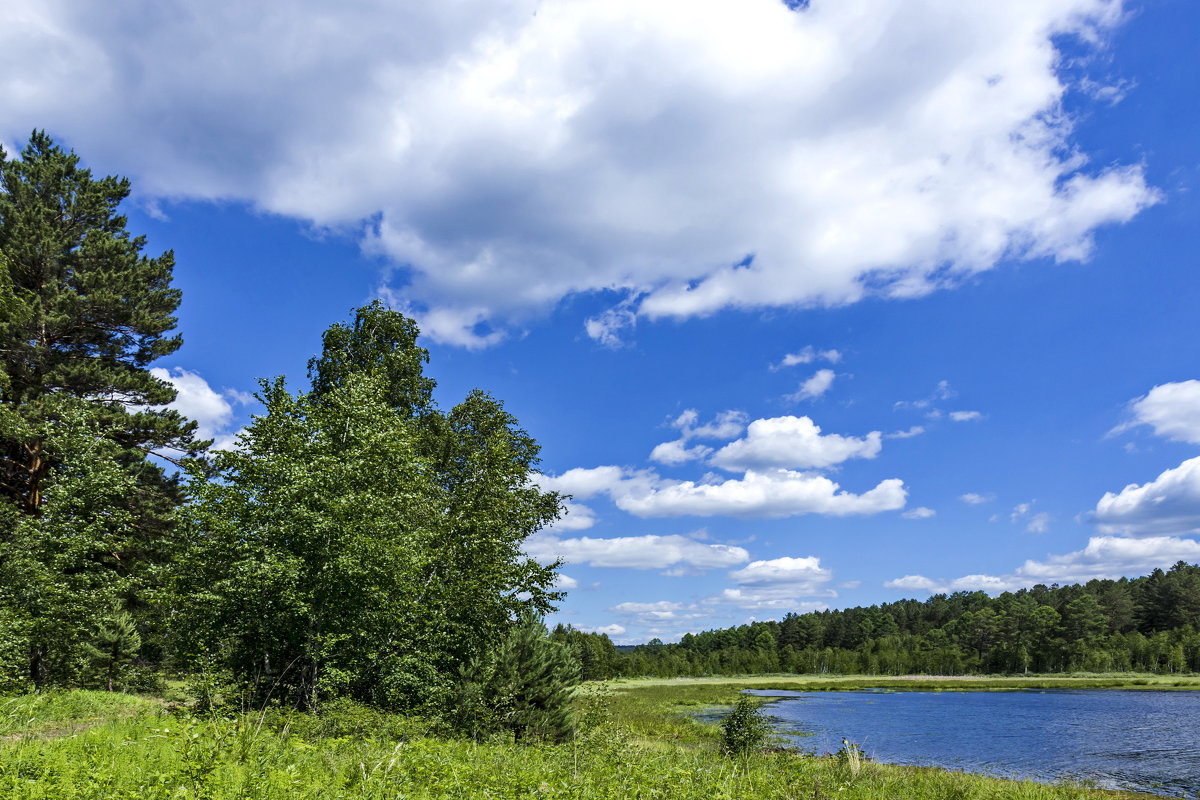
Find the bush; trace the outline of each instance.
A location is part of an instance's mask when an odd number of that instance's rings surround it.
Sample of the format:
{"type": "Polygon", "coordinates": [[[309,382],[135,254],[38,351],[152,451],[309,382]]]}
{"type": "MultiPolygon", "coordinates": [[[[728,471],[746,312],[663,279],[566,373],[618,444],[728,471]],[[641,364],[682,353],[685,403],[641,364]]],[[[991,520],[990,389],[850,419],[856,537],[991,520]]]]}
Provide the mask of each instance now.
{"type": "Polygon", "coordinates": [[[721,726],[721,752],[729,756],[745,756],[764,745],[767,741],[771,732],[770,724],[761,710],[760,701],[750,696],[743,695],[738,700],[731,712],[727,715],[721,726]]]}

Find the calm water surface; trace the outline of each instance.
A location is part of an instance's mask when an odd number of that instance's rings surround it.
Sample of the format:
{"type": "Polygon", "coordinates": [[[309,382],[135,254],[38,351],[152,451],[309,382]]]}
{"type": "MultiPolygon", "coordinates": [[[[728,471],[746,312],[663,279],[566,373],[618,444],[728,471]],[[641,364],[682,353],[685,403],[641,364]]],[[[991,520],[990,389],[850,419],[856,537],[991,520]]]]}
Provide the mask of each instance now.
{"type": "Polygon", "coordinates": [[[819,754],[839,750],[843,737],[859,745],[874,760],[887,763],[930,766],[1040,780],[1085,779],[1105,787],[1193,797],[1200,793],[1200,692],[1069,690],[998,692],[836,691],[811,693],[770,690],[748,693],[781,698],[765,707],[782,731],[810,734],[792,737],[796,746],[819,754]]]}

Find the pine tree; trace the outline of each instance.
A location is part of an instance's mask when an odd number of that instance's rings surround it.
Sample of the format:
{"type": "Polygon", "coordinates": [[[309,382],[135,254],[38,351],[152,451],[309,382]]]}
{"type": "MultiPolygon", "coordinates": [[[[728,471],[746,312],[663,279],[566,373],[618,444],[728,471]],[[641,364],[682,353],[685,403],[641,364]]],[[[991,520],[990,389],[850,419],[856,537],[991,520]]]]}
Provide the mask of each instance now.
{"type": "Polygon", "coordinates": [[[107,691],[111,692],[123,668],[133,661],[141,647],[141,639],[132,616],[124,611],[116,611],[101,621],[93,641],[85,644],[84,651],[91,661],[91,666],[104,681],[107,691]]]}
{"type": "Polygon", "coordinates": [[[543,740],[560,742],[570,738],[576,728],[571,703],[572,690],[579,683],[579,669],[567,646],[550,639],[542,622],[530,612],[520,617],[499,649],[488,657],[478,658],[463,670],[456,708],[456,724],[460,731],[478,737],[497,730],[509,731],[517,742],[543,740]]]}
{"type": "Polygon", "coordinates": [[[180,337],[171,334],[181,293],[171,286],[173,257],[170,251],[154,258],[143,255],[145,238],[131,235],[117,209],[131,189],[128,180],[112,177],[94,179],[75,154],[59,148],[44,132],[34,132],[17,159],[0,150],[0,567],[8,579],[0,603],[31,624],[29,675],[39,687],[56,675],[67,676],[83,642],[75,638],[93,625],[98,600],[122,593],[132,600],[148,565],[160,559],[172,525],[172,513],[183,497],[178,482],[148,457],[154,454],[169,460],[197,452],[205,444],[194,439],[195,424],[163,406],[176,398],[171,384],[153,377],[147,366],[181,346],[180,337]],[[45,610],[81,581],[89,587],[80,601],[87,614],[52,627],[44,624],[45,610]],[[51,486],[83,485],[95,505],[60,497],[60,509],[51,514],[51,486]],[[79,437],[95,439],[92,447],[79,437]]]}
{"type": "Polygon", "coordinates": [[[0,496],[16,504],[23,514],[37,516],[43,500],[43,484],[58,460],[45,446],[45,427],[53,425],[64,399],[74,400],[98,421],[104,434],[125,449],[125,467],[138,475],[148,494],[164,493],[169,482],[143,456],[166,449],[193,451],[195,426],[174,411],[160,408],[175,399],[173,387],[149,373],[148,364],[179,349],[181,337],[171,336],[181,292],[171,287],[174,254],[169,251],[154,259],[142,255],[145,237],[131,236],[117,208],[130,192],[130,182],[113,176],[95,180],[74,154],[60,149],[44,132],[34,132],[19,158],[11,159],[0,149],[0,261],[6,274],[0,282],[0,377],[0,496]]]}

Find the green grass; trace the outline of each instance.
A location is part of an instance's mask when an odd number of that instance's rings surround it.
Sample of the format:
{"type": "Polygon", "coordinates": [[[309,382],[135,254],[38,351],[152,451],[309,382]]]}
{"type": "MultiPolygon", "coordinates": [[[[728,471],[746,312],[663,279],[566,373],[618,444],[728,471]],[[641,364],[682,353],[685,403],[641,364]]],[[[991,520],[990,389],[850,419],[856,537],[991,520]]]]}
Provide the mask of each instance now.
{"type": "Polygon", "coordinates": [[[159,705],[156,701],[126,694],[77,690],[0,698],[0,736],[9,739],[27,736],[50,735],[63,731],[76,729],[117,718],[157,709],[159,705]]]}
{"type": "Polygon", "coordinates": [[[0,797],[13,800],[188,800],[301,800],[377,800],[400,798],[639,798],[663,800],[918,800],[1075,800],[1135,796],[1076,786],[1052,786],[925,769],[864,763],[856,776],[844,762],[779,751],[756,754],[744,760],[722,758],[716,751],[717,729],[694,720],[693,712],[731,702],[745,681],[625,683],[604,691],[581,692],[581,704],[591,728],[576,741],[556,746],[521,746],[500,742],[478,744],[429,736],[425,723],[343,704],[322,718],[276,713],[205,719],[166,713],[159,703],[134,697],[75,692],[5,701],[15,713],[5,718],[15,734],[0,741],[0,797]],[[17,724],[22,716],[31,721],[28,730],[17,724]]]}

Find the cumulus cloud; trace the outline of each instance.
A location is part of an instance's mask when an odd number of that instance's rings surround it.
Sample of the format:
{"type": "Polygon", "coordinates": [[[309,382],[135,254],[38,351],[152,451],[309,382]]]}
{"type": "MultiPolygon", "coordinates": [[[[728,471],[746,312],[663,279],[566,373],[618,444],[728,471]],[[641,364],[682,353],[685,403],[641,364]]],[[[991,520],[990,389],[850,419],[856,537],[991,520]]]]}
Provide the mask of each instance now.
{"type": "Polygon", "coordinates": [[[821,369],[802,383],[797,392],[788,395],[788,399],[797,402],[802,400],[818,398],[827,392],[831,387],[836,377],[836,373],[829,369],[821,369]]]}
{"type": "Polygon", "coordinates": [[[715,439],[728,439],[737,436],[744,430],[747,417],[743,412],[732,410],[722,412],[705,424],[699,424],[699,413],[693,409],[687,409],[671,422],[671,426],[680,431],[680,439],[661,443],[654,448],[649,456],[650,460],[667,465],[677,465],[691,461],[703,459],[712,452],[712,448],[704,445],[686,446],[689,441],[696,438],[715,439]]]}
{"type": "Polygon", "coordinates": [[[197,433],[200,438],[214,440],[214,449],[227,449],[235,443],[238,432],[231,429],[234,413],[234,404],[248,404],[254,397],[232,389],[221,393],[214,390],[202,376],[180,367],[169,369],[153,368],[149,371],[155,377],[171,384],[177,392],[177,398],[168,406],[198,423],[197,433]]]}
{"type": "Polygon", "coordinates": [[[996,496],[989,494],[982,494],[969,492],[960,495],[959,499],[964,503],[970,505],[981,505],[993,501],[996,496]]]}
{"type": "Polygon", "coordinates": [[[890,434],[886,434],[885,438],[902,439],[912,438],[924,434],[926,429],[922,426],[911,426],[909,429],[901,431],[896,431],[890,434]]]}
{"type": "Polygon", "coordinates": [[[1156,386],[1144,396],[1130,402],[1131,420],[1115,429],[1114,433],[1139,425],[1150,425],[1157,435],[1172,440],[1200,444],[1200,380],[1188,380],[1183,382],[1169,383],[1156,386]]]}
{"type": "Polygon", "coordinates": [[[1111,536],[1091,537],[1083,550],[1060,555],[1050,555],[1044,561],[1028,560],[1009,575],[975,574],[951,580],[936,580],[920,575],[907,575],[884,583],[885,587],[905,591],[924,591],[932,593],[979,590],[994,593],[1009,591],[1038,584],[1064,584],[1084,582],[1094,579],[1113,579],[1121,577],[1142,575],[1156,568],[1166,568],[1178,561],[1195,561],[1200,559],[1200,543],[1190,539],[1162,536],[1139,539],[1111,536]]]}
{"type": "Polygon", "coordinates": [[[653,535],[607,538],[586,537],[563,539],[548,533],[538,533],[526,540],[525,551],[533,558],[546,563],[561,559],[567,563],[586,564],[596,567],[620,567],[646,570],[684,567],[691,571],[701,571],[732,566],[749,560],[749,553],[741,547],[719,544],[705,544],[680,535],[661,536],[653,535]]]}
{"type": "Polygon", "coordinates": [[[1158,536],[1166,534],[1184,534],[1200,532],[1200,457],[1184,460],[1178,467],[1163,471],[1155,480],[1141,485],[1130,484],[1117,493],[1108,492],[1099,501],[1091,517],[1102,532],[1132,536],[1158,536]]]}
{"type": "Polygon", "coordinates": [[[729,576],[738,586],[726,589],[704,601],[706,605],[731,605],[744,609],[756,610],[801,609],[814,610],[827,607],[823,602],[801,602],[800,597],[834,597],[837,593],[827,586],[833,577],[832,571],[821,566],[819,557],[781,557],[775,559],[754,561],[743,568],[731,572],[729,576]]]}
{"type": "Polygon", "coordinates": [[[579,584],[576,579],[559,572],[551,588],[557,591],[564,591],[576,589],[579,584]]]}
{"type": "Polygon", "coordinates": [[[887,479],[860,495],[841,490],[840,485],[824,476],[788,470],[749,471],[741,478],[707,483],[688,481],[667,481],[619,496],[614,500],[619,508],[640,517],[701,516],[763,517],[774,518],[812,513],[836,516],[871,514],[903,508],[907,494],[900,479],[887,479]]]}
{"type": "Polygon", "coordinates": [[[577,531],[589,529],[595,525],[597,521],[595,513],[591,508],[585,505],[568,501],[563,502],[564,509],[563,516],[545,528],[549,531],[577,531]]]}
{"type": "Polygon", "coordinates": [[[701,482],[666,479],[651,470],[629,470],[614,465],[592,468],[575,468],[557,476],[538,475],[535,479],[543,489],[558,491],[586,499],[601,493],[606,493],[619,509],[640,517],[719,516],[776,518],[813,513],[832,516],[865,515],[903,508],[907,495],[902,480],[894,478],[882,480],[873,488],[860,494],[844,491],[839,484],[820,474],[783,469],[748,470],[739,478],[722,479],[711,475],[701,482]]]}
{"type": "Polygon", "coordinates": [[[631,480],[630,474],[618,466],[601,466],[593,468],[573,468],[557,476],[539,475],[535,476],[536,481],[542,489],[569,495],[577,499],[586,499],[605,492],[631,480]]]}
{"type": "Polygon", "coordinates": [[[701,445],[687,446],[685,440],[680,439],[661,443],[655,446],[649,456],[650,460],[661,464],[674,466],[692,461],[703,459],[712,452],[712,447],[701,445]]]}
{"type": "Polygon", "coordinates": [[[617,636],[626,633],[626,627],[614,623],[613,624],[594,626],[579,626],[577,630],[587,633],[603,634],[609,636],[617,636]]]}
{"type": "Polygon", "coordinates": [[[687,604],[671,601],[657,601],[655,602],[623,602],[607,609],[611,612],[643,625],[657,625],[686,623],[695,620],[709,618],[713,615],[709,612],[702,610],[695,604],[687,604]]]}
{"type": "Polygon", "coordinates": [[[974,421],[982,419],[983,415],[980,411],[969,410],[971,411],[953,411],[949,413],[950,419],[955,422],[959,422],[974,421]]]}
{"type": "Polygon", "coordinates": [[[809,417],[783,416],[756,420],[748,426],[746,436],[723,447],[712,456],[711,463],[725,469],[738,470],[780,468],[818,469],[830,467],[852,458],[872,459],[880,453],[882,434],[876,430],[860,438],[830,434],[822,435],[821,430],[809,417]]]}
{"type": "Polygon", "coordinates": [[[1120,0],[1023,0],[986,4],[938,0],[840,0],[791,9],[778,0],[581,3],[559,0],[322,3],[304,0],[283,7],[212,0],[201,14],[155,4],[16,1],[0,30],[0,136],[11,141],[36,126],[55,131],[104,169],[132,176],[139,191],[152,198],[237,200],[262,210],[366,234],[365,247],[390,258],[427,335],[467,346],[484,346],[504,336],[492,323],[520,323],[575,292],[610,292],[618,310],[588,322],[589,333],[610,343],[637,318],[704,316],[720,309],[847,304],[868,296],[913,297],[991,268],[1003,259],[1086,260],[1097,227],[1126,221],[1158,199],[1139,165],[1090,164],[1072,140],[1074,116],[1062,112],[1065,85],[1055,40],[1073,34],[1101,43],[1122,17],[1120,0]]]}
{"type": "Polygon", "coordinates": [[[936,516],[936,510],[926,507],[918,507],[902,513],[901,516],[906,519],[927,519],[936,516]]]}

